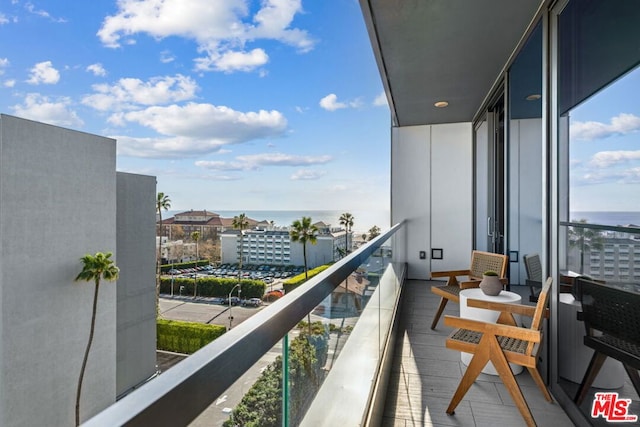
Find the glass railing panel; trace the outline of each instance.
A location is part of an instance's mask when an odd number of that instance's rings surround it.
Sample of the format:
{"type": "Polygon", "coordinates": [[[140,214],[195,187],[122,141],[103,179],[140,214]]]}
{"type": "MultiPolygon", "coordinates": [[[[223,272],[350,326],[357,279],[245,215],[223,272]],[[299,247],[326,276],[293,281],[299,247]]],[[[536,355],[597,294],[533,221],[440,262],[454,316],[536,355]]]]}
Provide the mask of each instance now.
{"type": "MultiPolygon", "coordinates": [[[[381,325],[380,319],[386,318],[386,325],[392,312],[386,305],[393,307],[400,287],[398,280],[381,280],[390,264],[392,255],[392,242],[390,238],[346,276],[325,299],[304,316],[287,336],[287,353],[277,356],[267,365],[261,365],[251,370],[263,370],[256,382],[235,407],[230,409],[232,402],[219,411],[229,418],[225,426],[254,424],[262,426],[279,425],[300,425],[338,360],[368,306],[372,307],[368,314],[369,323],[361,327],[368,339],[375,338],[372,354],[360,354],[372,363],[378,362],[387,336],[381,325]],[[286,408],[282,407],[282,393],[286,393],[286,408]],[[282,423],[284,415],[283,408],[286,412],[286,423],[282,423]],[[389,299],[385,305],[382,299],[389,299]],[[283,389],[285,382],[288,387],[283,389]]],[[[282,342],[277,348],[280,352],[283,347],[282,342]]],[[[236,382],[235,388],[242,386],[236,382]]]]}
{"type": "MultiPolygon", "coordinates": [[[[373,241],[354,252],[238,325],[233,327],[224,335],[132,393],[88,422],[90,426],[115,425],[239,425],[300,425],[308,410],[328,399],[336,407],[336,384],[346,379],[363,383],[362,411],[366,411],[369,390],[376,374],[384,346],[389,336],[390,320],[395,309],[401,282],[396,276],[392,259],[397,245],[393,237],[404,226],[396,225],[373,241]],[[356,364],[348,358],[358,357],[362,363],[356,364]],[[329,381],[332,376],[340,380],[329,381]]],[[[356,407],[348,403],[351,412],[356,407]]]]}
{"type": "MultiPolygon", "coordinates": [[[[640,228],[601,225],[582,222],[562,222],[560,228],[559,236],[564,236],[560,243],[560,253],[566,254],[557,261],[560,273],[558,291],[558,355],[558,382],[568,396],[574,398],[586,372],[593,354],[593,349],[584,345],[586,330],[585,325],[580,314],[582,310],[581,293],[575,276],[587,276],[599,284],[632,292],[640,292],[640,228]]],[[[640,398],[628,379],[623,366],[620,362],[611,358],[606,359],[592,385],[593,389],[617,393],[621,399],[632,399],[635,406],[640,398]]],[[[590,411],[593,399],[593,393],[578,407],[588,420],[591,416],[590,411]]]]}

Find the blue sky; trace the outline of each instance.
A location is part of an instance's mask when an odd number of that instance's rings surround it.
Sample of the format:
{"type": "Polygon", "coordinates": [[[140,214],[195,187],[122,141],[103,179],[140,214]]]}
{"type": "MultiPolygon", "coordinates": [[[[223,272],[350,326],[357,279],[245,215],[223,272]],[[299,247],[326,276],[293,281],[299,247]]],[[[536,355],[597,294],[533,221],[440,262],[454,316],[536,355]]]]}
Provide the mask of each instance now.
{"type": "Polygon", "coordinates": [[[572,211],[640,211],[640,104],[637,96],[640,85],[640,68],[636,68],[570,111],[570,132],[571,140],[570,151],[571,171],[570,178],[571,182],[570,203],[572,211]]]}
{"type": "Polygon", "coordinates": [[[158,188],[172,198],[172,210],[192,209],[229,210],[289,209],[386,210],[389,205],[389,111],[357,0],[310,1],[292,0],[150,0],[34,1],[6,0],[0,4],[0,112],[118,139],[118,170],[157,176],[158,188]]]}

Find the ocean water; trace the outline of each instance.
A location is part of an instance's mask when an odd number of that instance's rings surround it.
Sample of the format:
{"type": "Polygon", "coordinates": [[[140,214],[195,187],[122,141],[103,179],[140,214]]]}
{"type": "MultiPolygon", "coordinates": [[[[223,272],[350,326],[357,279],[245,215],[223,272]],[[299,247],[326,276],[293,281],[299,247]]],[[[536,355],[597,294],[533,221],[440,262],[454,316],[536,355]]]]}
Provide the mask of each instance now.
{"type": "MultiPolygon", "coordinates": [[[[326,210],[224,210],[206,209],[209,211],[214,212],[225,218],[231,218],[242,213],[249,217],[258,221],[274,221],[276,226],[290,226],[292,222],[305,216],[311,217],[313,223],[321,221],[336,227],[340,226],[339,219],[342,213],[347,212],[351,213],[354,217],[354,221],[353,232],[358,234],[365,233],[372,227],[376,225],[383,231],[390,227],[390,215],[389,211],[381,210],[354,210],[348,211],[326,210]]],[[[168,218],[183,211],[172,211],[163,212],[163,218],[168,218]]]]}
{"type": "Polygon", "coordinates": [[[583,219],[586,219],[588,223],[595,224],[615,226],[624,226],[632,224],[635,225],[640,225],[640,212],[635,212],[631,211],[627,212],[608,212],[600,211],[596,212],[580,211],[571,212],[570,219],[571,222],[577,222],[583,219]]]}

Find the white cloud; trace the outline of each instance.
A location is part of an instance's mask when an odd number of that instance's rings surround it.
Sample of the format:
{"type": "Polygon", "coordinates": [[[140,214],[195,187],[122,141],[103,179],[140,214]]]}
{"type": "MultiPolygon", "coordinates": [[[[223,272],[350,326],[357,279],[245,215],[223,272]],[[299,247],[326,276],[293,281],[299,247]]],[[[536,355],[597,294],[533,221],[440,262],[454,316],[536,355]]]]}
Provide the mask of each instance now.
{"type": "Polygon", "coordinates": [[[15,115],[33,120],[60,126],[73,127],[81,127],[83,122],[74,111],[70,109],[71,101],[68,97],[62,97],[54,100],[36,93],[31,93],[26,96],[22,105],[18,105],[11,107],[15,115]]]}
{"type": "Polygon", "coordinates": [[[640,117],[633,114],[626,113],[622,113],[617,116],[612,118],[609,124],[593,121],[582,122],[576,121],[571,123],[570,133],[572,138],[580,140],[591,140],[602,139],[613,136],[620,135],[624,135],[635,132],[640,131],[640,117]]]}
{"type": "Polygon", "coordinates": [[[226,142],[213,139],[198,139],[181,136],[150,138],[138,138],[127,136],[121,136],[115,135],[111,137],[117,140],[117,154],[125,156],[148,158],[181,158],[214,152],[220,149],[226,142]]]}
{"type": "Polygon", "coordinates": [[[15,87],[16,81],[17,80],[11,79],[3,82],[3,86],[9,88],[15,87]]]}
{"type": "MultiPolygon", "coordinates": [[[[226,171],[240,171],[257,170],[265,166],[284,166],[288,167],[309,166],[327,163],[333,159],[330,155],[314,156],[305,156],[277,153],[261,153],[259,154],[239,156],[233,161],[228,162],[224,161],[199,161],[195,162],[196,166],[211,170],[226,171]]],[[[297,178],[301,180],[306,178],[297,178]]],[[[302,173],[302,171],[297,172],[302,173]]]]}
{"type": "Polygon", "coordinates": [[[27,81],[27,83],[35,85],[44,84],[55,84],[59,82],[60,76],[58,70],[54,68],[51,61],[44,61],[36,64],[30,71],[30,77],[27,81]]]}
{"type": "Polygon", "coordinates": [[[121,153],[131,156],[150,157],[185,157],[219,151],[225,145],[242,143],[261,138],[279,136],[286,130],[287,122],[284,116],[278,111],[239,112],[224,106],[219,107],[209,104],[199,104],[191,103],[184,106],[173,105],[165,107],[150,107],[143,110],[113,114],[109,121],[113,124],[135,123],[153,130],[164,136],[159,138],[145,138],[115,137],[124,141],[121,153]]]}
{"type": "Polygon", "coordinates": [[[302,169],[297,171],[291,176],[290,180],[316,180],[326,175],[326,171],[319,171],[307,169],[302,169]]]}
{"type": "Polygon", "coordinates": [[[383,91],[374,99],[373,104],[375,106],[388,106],[388,100],[385,92],[383,91]]]}
{"type": "Polygon", "coordinates": [[[0,25],[6,24],[9,23],[9,19],[2,13],[0,13],[0,25]]]}
{"type": "Polygon", "coordinates": [[[592,156],[590,163],[591,166],[599,168],[606,168],[616,164],[624,163],[637,160],[640,160],[640,150],[635,151],[607,151],[599,152],[592,156]]]}
{"type": "Polygon", "coordinates": [[[337,95],[332,93],[328,95],[321,99],[319,103],[322,108],[329,111],[334,111],[340,109],[347,108],[347,105],[345,103],[337,101],[337,95]]]}
{"type": "Polygon", "coordinates": [[[107,73],[102,64],[98,63],[97,63],[89,65],[86,69],[87,71],[92,73],[96,76],[106,76],[107,73]]]}
{"type": "Polygon", "coordinates": [[[96,93],[84,97],[81,103],[101,111],[115,111],[133,108],[140,105],[144,106],[162,104],[193,99],[198,88],[197,83],[189,77],[178,74],[174,76],[153,77],[146,82],[136,78],[123,78],[113,85],[103,84],[98,84],[91,86],[96,93]]]}
{"type": "Polygon", "coordinates": [[[176,59],[175,58],[171,52],[167,50],[165,50],[160,53],[160,61],[163,63],[169,63],[174,61],[176,59]]]}
{"type": "Polygon", "coordinates": [[[210,56],[206,58],[200,58],[196,59],[196,70],[201,71],[208,71],[212,70],[221,71],[228,73],[236,71],[250,71],[267,63],[269,58],[263,49],[254,49],[250,52],[234,51],[228,51],[223,53],[210,56]]]}
{"type": "Polygon", "coordinates": [[[331,93],[320,100],[319,105],[324,109],[330,111],[335,111],[339,109],[350,108],[357,108],[363,105],[361,99],[357,99],[347,102],[338,101],[337,94],[331,93]]]}
{"type": "Polygon", "coordinates": [[[119,0],[117,13],[104,19],[103,24],[97,34],[104,45],[113,48],[120,46],[124,38],[125,43],[137,34],[146,34],[159,39],[172,36],[195,40],[199,50],[204,56],[196,59],[196,65],[200,70],[249,71],[265,63],[268,57],[261,49],[245,50],[246,44],[260,40],[276,40],[295,47],[302,52],[312,50],[314,43],[306,31],[290,27],[297,14],[302,12],[301,0],[263,0],[260,9],[252,17],[246,0],[211,1],[207,0],[151,0],[142,2],[138,0],[119,0]]]}
{"type": "Polygon", "coordinates": [[[621,175],[622,181],[625,183],[640,183],[640,167],[636,167],[634,168],[628,169],[622,172],[621,175]]]}
{"type": "Polygon", "coordinates": [[[53,17],[50,13],[42,9],[36,9],[36,7],[31,2],[27,2],[25,5],[25,9],[30,13],[41,17],[46,18],[53,22],[62,23],[68,22],[63,18],[57,18],[53,17]]]}
{"type": "Polygon", "coordinates": [[[238,156],[237,159],[258,166],[300,166],[320,164],[324,164],[331,161],[332,157],[328,155],[316,156],[302,156],[279,153],[264,153],[260,154],[238,156]]]}

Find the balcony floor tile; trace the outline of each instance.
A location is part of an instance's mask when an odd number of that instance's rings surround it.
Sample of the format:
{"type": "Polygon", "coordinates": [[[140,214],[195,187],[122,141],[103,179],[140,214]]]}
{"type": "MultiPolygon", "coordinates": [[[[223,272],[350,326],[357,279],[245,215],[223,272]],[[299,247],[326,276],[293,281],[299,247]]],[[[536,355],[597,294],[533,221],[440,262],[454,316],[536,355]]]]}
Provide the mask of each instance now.
{"type": "MultiPolygon", "coordinates": [[[[524,426],[524,421],[499,377],[481,374],[457,408],[453,417],[444,413],[466,367],[460,362],[460,353],[446,348],[445,340],[451,331],[441,319],[435,331],[429,328],[440,298],[431,292],[433,282],[409,280],[405,285],[398,337],[394,349],[394,359],[388,387],[384,418],[382,425],[386,427],[423,426],[443,427],[448,426],[470,427],[499,426],[524,426]]],[[[516,378],[539,427],[560,427],[574,426],[558,403],[547,403],[526,370],[516,378]]],[[[459,315],[459,305],[449,302],[443,314],[459,315]]]]}

